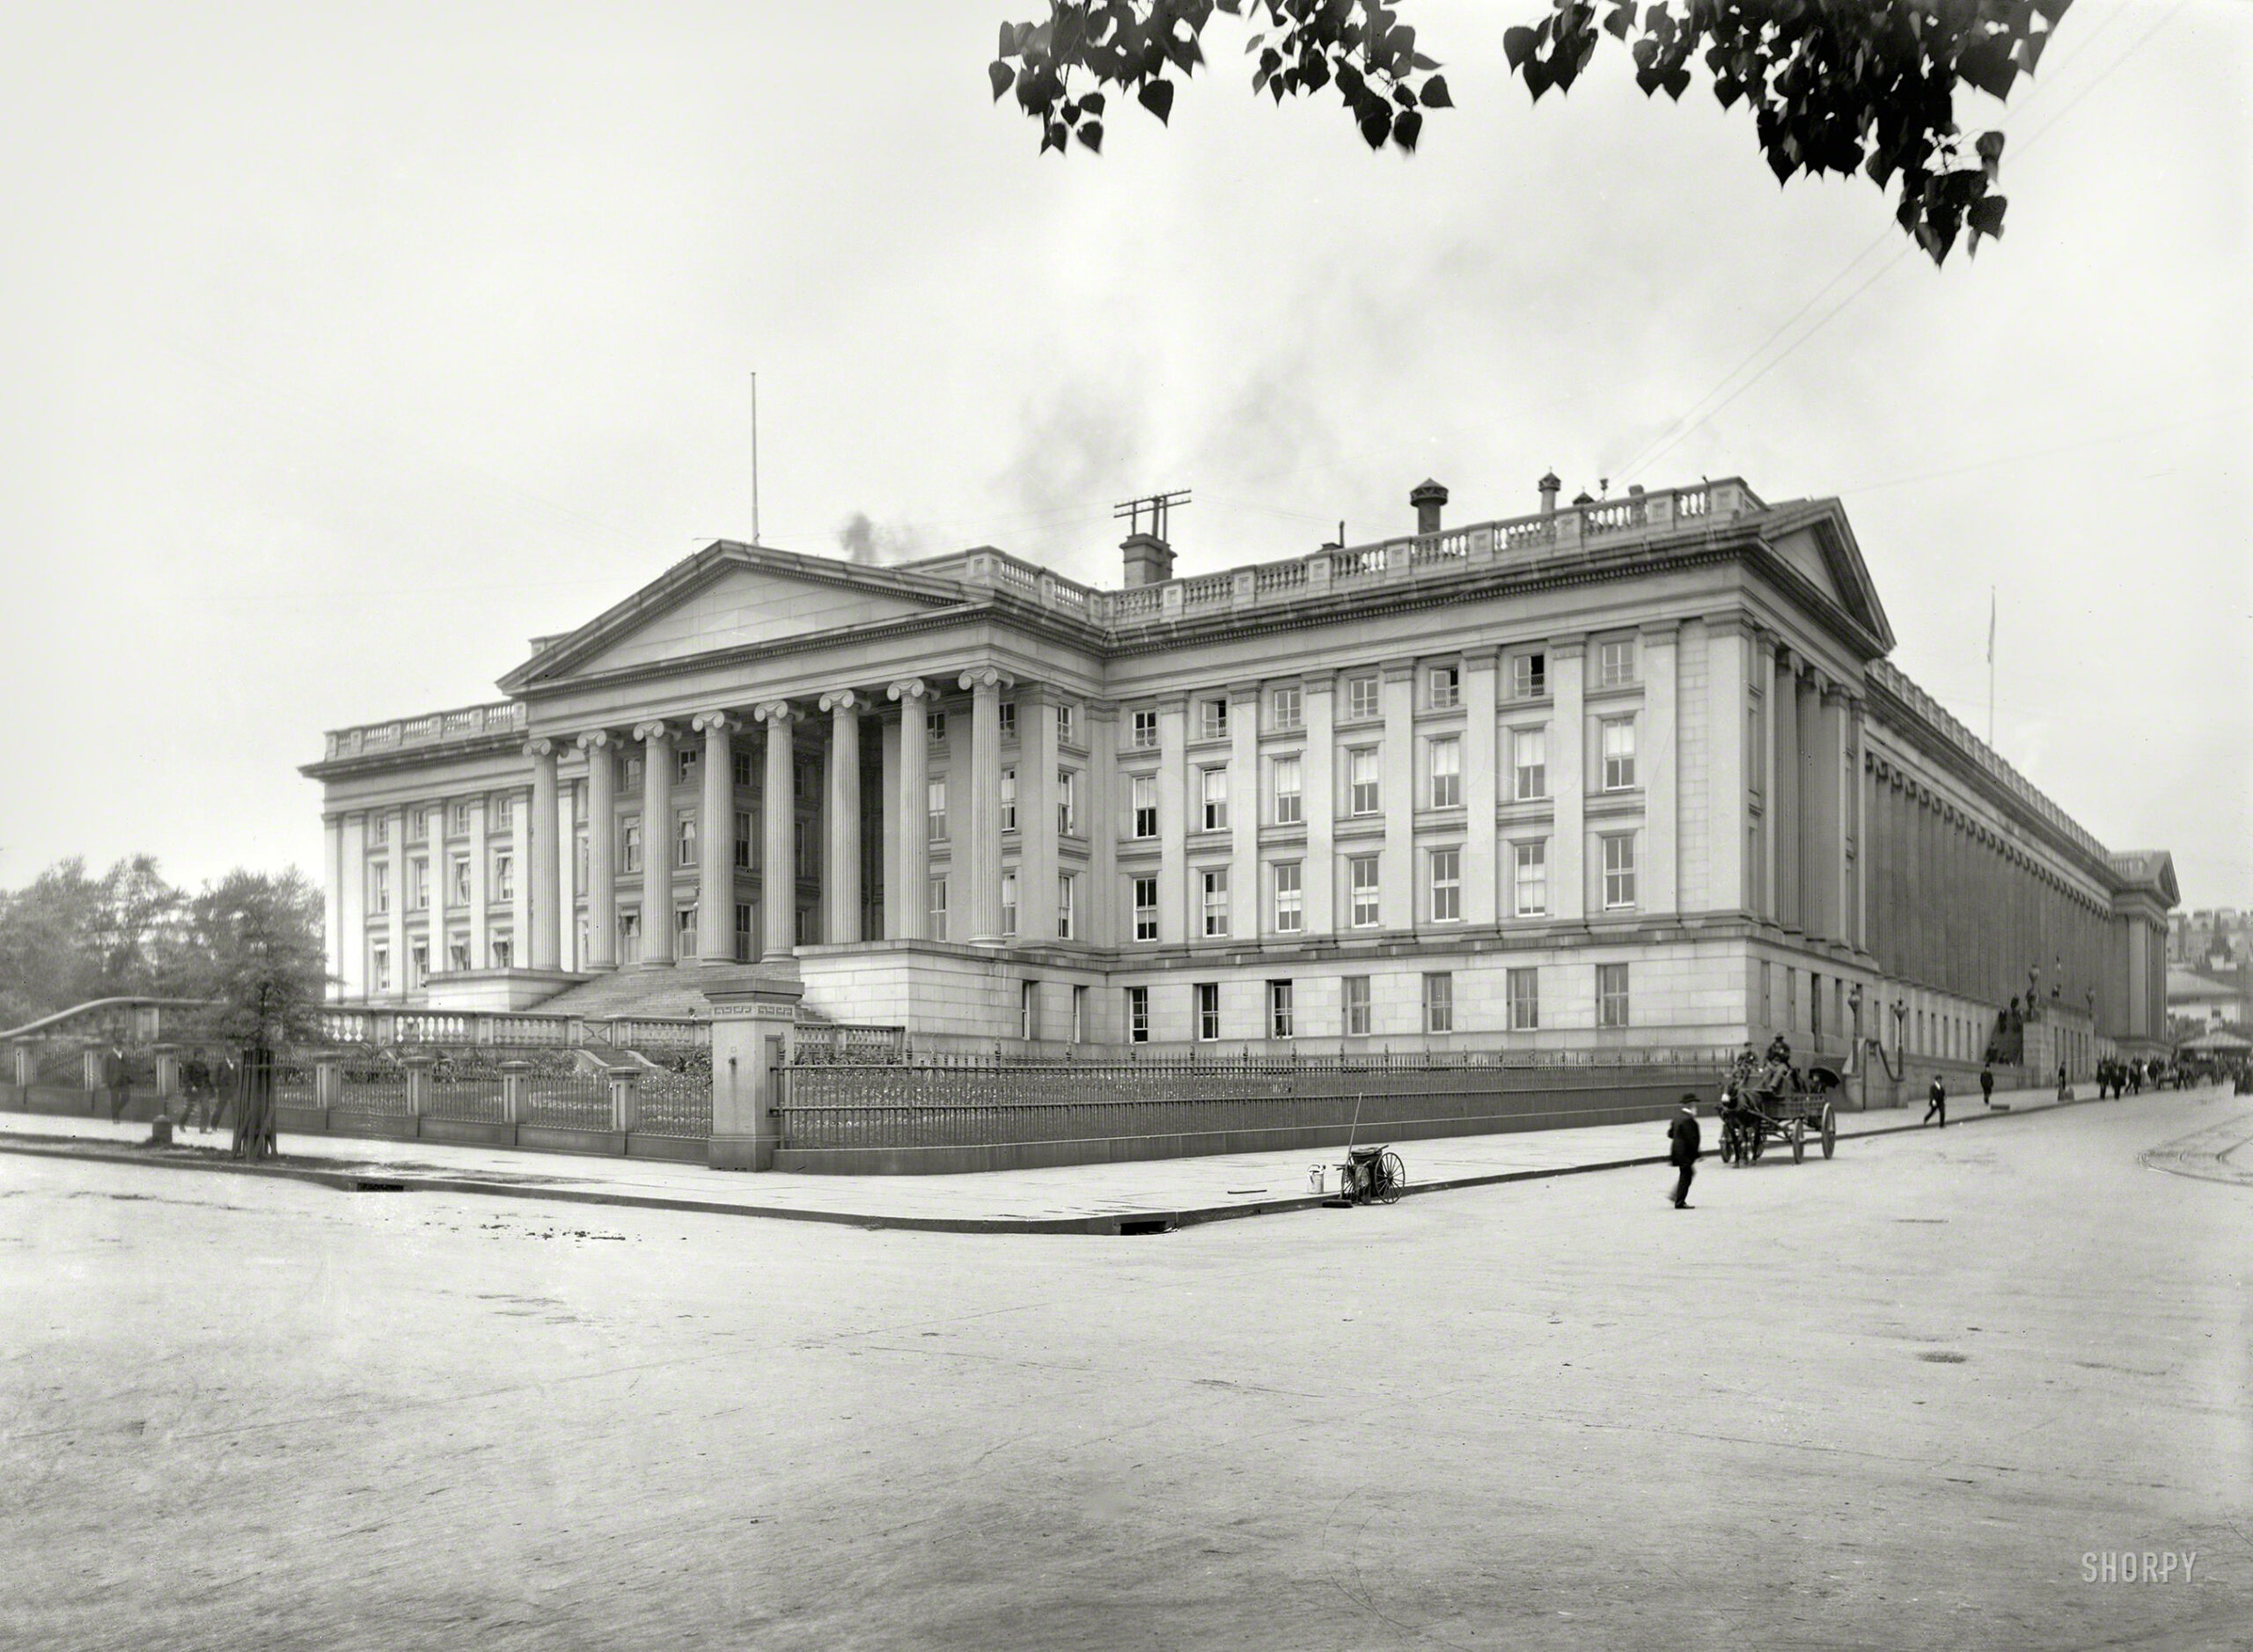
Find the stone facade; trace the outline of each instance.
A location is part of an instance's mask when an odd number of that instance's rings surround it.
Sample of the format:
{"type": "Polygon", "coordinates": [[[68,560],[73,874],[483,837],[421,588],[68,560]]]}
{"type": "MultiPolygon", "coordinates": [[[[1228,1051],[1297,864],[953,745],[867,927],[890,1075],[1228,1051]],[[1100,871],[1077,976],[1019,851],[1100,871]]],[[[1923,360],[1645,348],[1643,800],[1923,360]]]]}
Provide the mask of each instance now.
{"type": "Polygon", "coordinates": [[[1867,1033],[1912,1058],[1977,1061],[2000,1010],[2033,993],[2075,1066],[2162,1038],[2165,916],[2176,896],[2164,853],[2113,856],[1884,661],[1893,637],[1843,510],[1834,499],[1770,505],[1729,480],[1444,529],[1436,485],[1418,488],[1419,532],[1379,543],[1175,580],[1167,547],[1144,532],[1128,543],[1125,589],[1096,591],[988,547],[890,569],[716,542],[569,635],[539,640],[496,705],[331,733],[323,760],[333,963],[346,1000],[502,1008],[691,1005],[708,966],[794,958],[811,1013],[904,1026],[925,1046],[1347,1051],[1629,1050],[1765,1043],[1772,1032],[1838,1058],[1867,1033]]]}

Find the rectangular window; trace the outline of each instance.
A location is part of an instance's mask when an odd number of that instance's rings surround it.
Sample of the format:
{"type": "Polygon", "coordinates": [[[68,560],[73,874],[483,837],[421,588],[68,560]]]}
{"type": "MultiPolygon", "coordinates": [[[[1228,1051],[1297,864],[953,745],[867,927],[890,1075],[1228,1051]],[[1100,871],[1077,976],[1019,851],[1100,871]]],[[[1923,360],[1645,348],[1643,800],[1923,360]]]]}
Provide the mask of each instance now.
{"type": "Polygon", "coordinates": [[[389,892],[388,863],[376,862],[368,866],[368,907],[371,915],[381,915],[389,913],[389,892]]]}
{"type": "Polygon", "coordinates": [[[1017,910],[1018,880],[1016,871],[1006,871],[1002,874],[1001,891],[1002,914],[1002,932],[1006,936],[1014,936],[1017,932],[1017,910]]]}
{"type": "Polygon", "coordinates": [[[1514,656],[1512,661],[1511,691],[1513,698],[1523,700],[1544,698],[1547,693],[1545,672],[1545,652],[1535,651],[1514,656]]]}
{"type": "Polygon", "coordinates": [[[1013,701],[1004,701],[998,708],[998,726],[1001,736],[1005,738],[1015,738],[1017,734],[1016,704],[1013,701]]]}
{"type": "Polygon", "coordinates": [[[1159,938],[1158,895],[1158,880],[1154,875],[1132,878],[1132,910],[1134,939],[1138,942],[1153,942],[1159,938]]]}
{"type": "Polygon", "coordinates": [[[937,940],[947,939],[948,879],[942,876],[928,878],[927,895],[927,928],[928,938],[937,940]]]}
{"type": "Polygon", "coordinates": [[[620,834],[620,870],[629,873],[639,872],[642,864],[641,824],[639,817],[629,817],[622,824],[620,834]]]}
{"type": "Polygon", "coordinates": [[[1630,1024],[1629,984],[1628,964],[1621,963],[1596,966],[1597,1019],[1599,1027],[1625,1027],[1630,1024]]]}
{"type": "Polygon", "coordinates": [[[1380,811],[1379,755],[1375,747],[1359,747],[1348,752],[1349,813],[1355,817],[1373,816],[1380,811]]]}
{"type": "Polygon", "coordinates": [[[1427,674],[1428,705],[1433,710],[1455,709],[1460,703],[1461,680],[1460,666],[1453,664],[1433,667],[1427,674]]]}
{"type": "Polygon", "coordinates": [[[1637,900],[1634,833],[1619,833],[1603,836],[1604,904],[1606,910],[1633,909],[1637,900]]]}
{"type": "Polygon", "coordinates": [[[945,841],[948,837],[948,805],[946,780],[943,777],[929,780],[927,783],[927,840],[932,841],[945,841]]]}
{"type": "Polygon", "coordinates": [[[1302,863],[1298,862],[1276,863],[1273,869],[1273,927],[1278,933],[1298,933],[1303,929],[1303,901],[1302,863]]]}
{"type": "Polygon", "coordinates": [[[1125,989],[1126,1022],[1129,1041],[1137,1044],[1149,1042],[1150,1039],[1149,990],[1147,987],[1130,987],[1125,989]]]}
{"type": "Polygon", "coordinates": [[[429,865],[427,860],[418,858],[410,862],[408,868],[409,877],[407,909],[411,911],[424,911],[429,905],[429,865]]]}
{"type": "Polygon", "coordinates": [[[696,781],[701,771],[701,751],[693,745],[684,745],[675,752],[675,783],[687,784],[696,781]]]}
{"type": "Polygon", "coordinates": [[[1201,1041],[1217,1040],[1221,1036],[1220,993],[1218,982],[1197,983],[1194,989],[1196,1015],[1196,1038],[1201,1041]]]}
{"type": "Polygon", "coordinates": [[[1200,738],[1207,740],[1225,739],[1229,734],[1229,703],[1225,696],[1201,700],[1199,708],[1199,723],[1200,738]]]}
{"type": "Polygon", "coordinates": [[[1607,791],[1627,789],[1635,787],[1635,726],[1633,718],[1604,719],[1601,724],[1601,745],[1604,766],[1603,789],[1607,791]]]}
{"type": "Polygon", "coordinates": [[[731,860],[734,869],[748,870],[752,863],[752,817],[749,812],[738,811],[734,812],[734,834],[731,860]]]}
{"type": "Polygon", "coordinates": [[[1422,976],[1424,1028],[1427,1034],[1451,1033],[1454,1029],[1452,976],[1450,972],[1428,972],[1422,976]]]}
{"type": "Polygon", "coordinates": [[[1060,835],[1070,836],[1077,834],[1076,805],[1076,771],[1060,768],[1057,774],[1057,788],[1058,832],[1060,835]]]}
{"type": "MultiPolygon", "coordinates": [[[[1812,1038],[1819,1041],[1823,1032],[1823,977],[1817,973],[1810,974],[1809,1007],[1809,1032],[1812,1038]]],[[[1951,1032],[1955,1024],[1951,1021],[1951,1032]]]]}
{"type": "Polygon", "coordinates": [[[1519,801],[1537,800],[1547,797],[1545,761],[1546,731],[1545,728],[1514,730],[1512,736],[1515,780],[1514,797],[1519,801]]]}
{"type": "Polygon", "coordinates": [[[1461,763],[1462,742],[1458,737],[1431,739],[1427,745],[1427,760],[1430,800],[1430,806],[1436,809],[1461,806],[1461,763]]]}
{"type": "Polygon", "coordinates": [[[513,830],[514,800],[510,794],[499,794],[491,800],[489,826],[495,833],[513,830]]]}
{"type": "Polygon", "coordinates": [[[1154,709],[1137,709],[1131,714],[1130,748],[1139,750],[1156,749],[1159,743],[1158,713],[1154,709]]]}
{"type": "Polygon", "coordinates": [[[426,841],[428,833],[428,811],[418,807],[407,811],[407,841],[413,842],[426,841]]]}
{"type": "Polygon", "coordinates": [[[1295,684],[1274,688],[1270,701],[1270,729],[1278,731],[1292,731],[1303,727],[1303,689],[1295,684]]]}
{"type": "Polygon", "coordinates": [[[391,987],[390,956],[387,950],[379,947],[372,950],[371,955],[371,990],[378,993],[389,992],[391,987]]]}
{"type": "Polygon", "coordinates": [[[466,973],[472,968],[469,942],[466,938],[449,941],[447,951],[447,966],[450,971],[466,973]]]}
{"type": "Polygon", "coordinates": [[[696,814],[689,810],[677,812],[675,826],[675,866],[694,869],[698,863],[698,828],[696,814]]]}
{"type": "Polygon", "coordinates": [[[1508,1025],[1512,1031],[1535,1031],[1539,1027],[1538,970],[1535,967],[1509,968],[1506,973],[1508,1025]]]}
{"type": "Polygon", "coordinates": [[[794,914],[794,943],[802,946],[816,943],[818,938],[818,910],[815,907],[798,907],[794,914]]]}
{"type": "Polygon", "coordinates": [[[1027,980],[1020,984],[1020,1021],[1019,1036],[1027,1041],[1039,1038],[1038,1002],[1038,983],[1027,980]]]}
{"type": "Polygon", "coordinates": [[[1202,829],[1208,831],[1226,830],[1229,824],[1228,802],[1228,771],[1224,767],[1200,770],[1202,829]]]}
{"type": "Polygon", "coordinates": [[[1380,922],[1379,879],[1379,857],[1376,855],[1359,855],[1349,858],[1350,921],[1354,928],[1374,928],[1380,922]]]}
{"type": "Polygon", "coordinates": [[[573,891],[575,894],[583,894],[589,886],[590,841],[586,828],[581,827],[574,833],[574,876],[573,891]]]}
{"type": "Polygon", "coordinates": [[[686,958],[697,957],[698,937],[697,907],[693,904],[675,910],[675,950],[677,958],[686,958]]]}
{"type": "Polygon", "coordinates": [[[1350,677],[1347,683],[1347,718],[1350,721],[1374,719],[1380,715],[1379,679],[1374,675],[1350,677]]]}
{"type": "Polygon", "coordinates": [[[1076,985],[1072,988],[1070,1035],[1071,1040],[1075,1044],[1085,1040],[1087,1029],[1087,1005],[1090,988],[1083,985],[1076,985]]]}
{"type": "Polygon", "coordinates": [[[642,783],[643,772],[643,758],[638,754],[621,754],[620,759],[620,778],[618,790],[630,792],[639,789],[642,783]]]}
{"type": "Polygon", "coordinates": [[[1294,983],[1288,980],[1272,980],[1267,982],[1269,1037],[1277,1039],[1289,1039],[1295,1036],[1294,983]]]}
{"type": "Polygon", "coordinates": [[[1461,913],[1460,850],[1452,848],[1431,850],[1429,856],[1429,898],[1431,920],[1435,922],[1460,921],[1461,913]]]}
{"type": "Polygon", "coordinates": [[[1760,965],[1759,981],[1760,1011],[1760,1024],[1765,1027],[1773,1025],[1772,964],[1764,960],[1760,965]]]}
{"type": "Polygon", "coordinates": [[[1632,684],[1635,679],[1635,645],[1632,638],[1601,642],[1598,652],[1598,687],[1611,687],[1632,684]]]}
{"type": "Polygon", "coordinates": [[[1303,823],[1302,759],[1295,754],[1271,759],[1270,773],[1274,822],[1279,825],[1295,825],[1303,823]]]}
{"type": "Polygon", "coordinates": [[[1058,938],[1064,940],[1074,939],[1075,898],[1075,874],[1061,872],[1059,876],[1058,896],[1058,938]]]}
{"type": "Polygon", "coordinates": [[[514,899],[513,885],[513,855],[506,851],[494,855],[492,864],[492,883],[491,899],[497,901],[507,901],[514,899]]]}
{"type": "Polygon", "coordinates": [[[753,909],[750,903],[738,902],[734,904],[734,959],[738,962],[751,961],[753,909]]]}
{"type": "Polygon", "coordinates": [[[1137,840],[1155,839],[1158,834],[1158,781],[1155,775],[1136,775],[1130,781],[1131,835],[1137,840]]]}
{"type": "Polygon", "coordinates": [[[1370,978],[1367,976],[1349,976],[1342,978],[1344,1034],[1348,1037],[1366,1037],[1369,1035],[1371,1022],[1370,978]]]}
{"type": "Polygon", "coordinates": [[[387,844],[389,818],[384,814],[371,814],[368,819],[368,845],[372,848],[382,848],[387,844]]]}
{"type": "Polygon", "coordinates": [[[1520,841],[1513,845],[1515,860],[1514,871],[1515,912],[1518,917],[1545,916],[1547,909],[1546,891],[1545,840],[1520,841]]]}
{"type": "Polygon", "coordinates": [[[429,955],[428,944],[417,942],[410,949],[410,977],[407,984],[410,990],[419,990],[427,985],[429,972],[429,955]]]}
{"type": "Polygon", "coordinates": [[[926,719],[927,741],[930,745],[943,745],[947,738],[947,719],[944,711],[933,710],[927,713],[926,719]]]}
{"type": "Polygon", "coordinates": [[[1206,937],[1226,937],[1229,934],[1229,875],[1227,867],[1205,869],[1200,874],[1201,892],[1202,933],[1206,937]]]}
{"type": "Polygon", "coordinates": [[[1011,832],[1017,829],[1016,798],[1016,769],[1013,767],[1005,767],[1000,773],[1000,822],[1002,831],[1011,832]]]}
{"type": "Polygon", "coordinates": [[[506,970],[512,967],[513,952],[511,937],[504,934],[493,936],[489,941],[490,967],[498,970],[506,970]]]}
{"type": "Polygon", "coordinates": [[[1058,703],[1055,712],[1058,742],[1064,745],[1078,745],[1075,707],[1068,703],[1058,703]]]}
{"type": "Polygon", "coordinates": [[[458,800],[449,806],[450,834],[457,836],[467,835],[470,826],[470,804],[465,800],[458,800]]]}
{"type": "Polygon", "coordinates": [[[747,789],[752,784],[752,763],[749,753],[731,753],[730,763],[732,785],[739,789],[747,789]]]}

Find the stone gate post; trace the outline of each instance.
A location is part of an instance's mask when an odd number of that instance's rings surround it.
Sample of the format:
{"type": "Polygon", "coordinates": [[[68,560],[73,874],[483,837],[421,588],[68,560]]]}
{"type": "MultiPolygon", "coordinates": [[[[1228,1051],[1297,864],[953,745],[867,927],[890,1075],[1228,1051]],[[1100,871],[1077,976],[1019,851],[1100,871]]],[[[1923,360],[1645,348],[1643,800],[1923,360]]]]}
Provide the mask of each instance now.
{"type": "Polygon", "coordinates": [[[718,1169],[764,1171],[772,1169],[781,1133],[782,1076],[793,1058],[796,1010],[804,991],[795,958],[770,958],[753,968],[729,972],[725,979],[706,983],[703,989],[713,1012],[713,1118],[708,1164],[718,1169]]]}

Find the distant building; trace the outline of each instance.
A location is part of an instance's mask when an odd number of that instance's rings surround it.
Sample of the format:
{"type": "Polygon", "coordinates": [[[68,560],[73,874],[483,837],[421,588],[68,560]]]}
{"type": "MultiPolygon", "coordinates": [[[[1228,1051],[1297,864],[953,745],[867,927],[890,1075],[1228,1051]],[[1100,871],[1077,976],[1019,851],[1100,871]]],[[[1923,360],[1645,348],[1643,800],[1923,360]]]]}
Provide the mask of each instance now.
{"type": "Polygon", "coordinates": [[[2169,1018],[2205,1032],[2224,1028],[2242,1030],[2248,1025],[2246,981],[2242,973],[2232,979],[2221,979],[2182,969],[2169,969],[2167,975],[2167,1007],[2169,1018]]]}
{"type": "Polygon", "coordinates": [[[2051,1050],[2084,1071],[2104,1043],[2141,1051],[2161,1041],[2172,865],[2164,851],[2112,854],[1885,660],[1894,637],[1838,502],[1764,503],[1736,480],[1560,506],[1547,477],[1538,513],[1443,528],[1444,488],[1415,489],[1416,529],[1384,541],[1178,578],[1163,539],[1129,538],[1121,590],[1095,590],[987,547],[890,569],[719,541],[568,635],[538,640],[495,704],[337,731],[306,772],[324,787],[331,954],[348,1000],[454,1007],[683,1010],[696,1006],[699,963],[794,956],[811,1009],[842,1021],[904,1024],[925,1046],[1249,1051],[1606,1049],[1765,1043],[1773,1032],[1834,1056],[1867,1033],[1924,1061],[1977,1063],[2007,1005],[2038,1002],[2051,1050]]]}

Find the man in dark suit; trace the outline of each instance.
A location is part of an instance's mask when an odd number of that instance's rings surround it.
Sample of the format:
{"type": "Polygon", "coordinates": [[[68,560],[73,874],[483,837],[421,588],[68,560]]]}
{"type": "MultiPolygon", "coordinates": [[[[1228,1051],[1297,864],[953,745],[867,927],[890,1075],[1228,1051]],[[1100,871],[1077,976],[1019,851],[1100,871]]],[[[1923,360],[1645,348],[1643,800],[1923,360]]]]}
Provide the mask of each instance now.
{"type": "Polygon", "coordinates": [[[1670,1199],[1677,1209],[1690,1208],[1686,1202],[1700,1148],[1700,1128],[1696,1117],[1698,1098],[1691,1092],[1682,1096],[1679,1111],[1669,1126],[1670,1163],[1678,1168],[1678,1178],[1670,1199]]]}

